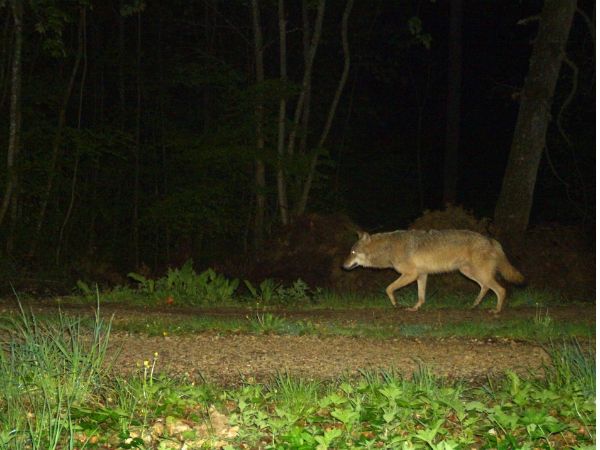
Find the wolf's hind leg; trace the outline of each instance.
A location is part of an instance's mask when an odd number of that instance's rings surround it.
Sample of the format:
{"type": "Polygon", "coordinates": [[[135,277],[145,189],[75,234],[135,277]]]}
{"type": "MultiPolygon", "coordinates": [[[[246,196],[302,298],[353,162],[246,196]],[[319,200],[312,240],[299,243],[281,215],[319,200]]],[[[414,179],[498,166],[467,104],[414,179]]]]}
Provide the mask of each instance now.
{"type": "Polygon", "coordinates": [[[396,280],[392,283],[386,288],[386,292],[393,306],[396,306],[396,301],[394,295],[394,291],[399,289],[413,282],[417,279],[418,275],[414,274],[404,273],[396,280]]]}
{"type": "Polygon", "coordinates": [[[473,303],[471,308],[475,308],[480,304],[482,300],[489,290],[488,284],[483,283],[478,275],[472,270],[471,266],[467,265],[459,268],[460,272],[468,278],[476,282],[480,287],[480,292],[473,303]]]}
{"type": "Polygon", "coordinates": [[[475,308],[476,307],[480,304],[482,300],[489,290],[490,289],[486,286],[481,285],[481,289],[479,294],[471,306],[471,308],[475,308]]]}
{"type": "Polygon", "coordinates": [[[408,308],[407,310],[413,312],[417,311],[422,305],[425,301],[425,297],[427,278],[427,274],[422,274],[417,277],[418,291],[418,300],[416,304],[412,308],[408,308]]]}
{"type": "Polygon", "coordinates": [[[495,315],[501,312],[506,295],[506,289],[500,285],[496,280],[492,279],[488,284],[492,290],[493,290],[497,297],[497,303],[496,308],[492,311],[495,315]]]}

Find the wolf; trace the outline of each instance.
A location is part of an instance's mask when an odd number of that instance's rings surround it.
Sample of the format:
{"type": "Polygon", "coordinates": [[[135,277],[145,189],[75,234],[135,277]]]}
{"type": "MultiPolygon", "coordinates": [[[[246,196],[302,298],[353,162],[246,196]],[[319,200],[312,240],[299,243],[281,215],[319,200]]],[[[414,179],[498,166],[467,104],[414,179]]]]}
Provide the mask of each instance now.
{"type": "Polygon", "coordinates": [[[467,277],[478,283],[481,289],[472,306],[477,307],[490,288],[496,294],[497,303],[493,313],[500,314],[507,292],[495,279],[495,275],[498,271],[505,280],[515,284],[524,283],[524,277],[508,260],[500,243],[496,240],[468,230],[400,230],[392,232],[370,234],[361,231],[357,232],[359,237],[342,266],[347,270],[351,270],[358,266],[373,268],[392,268],[402,275],[385,289],[393,306],[397,306],[393,292],[417,280],[418,290],[418,302],[408,311],[416,311],[425,303],[426,282],[429,274],[448,272],[457,270],[467,277]]]}

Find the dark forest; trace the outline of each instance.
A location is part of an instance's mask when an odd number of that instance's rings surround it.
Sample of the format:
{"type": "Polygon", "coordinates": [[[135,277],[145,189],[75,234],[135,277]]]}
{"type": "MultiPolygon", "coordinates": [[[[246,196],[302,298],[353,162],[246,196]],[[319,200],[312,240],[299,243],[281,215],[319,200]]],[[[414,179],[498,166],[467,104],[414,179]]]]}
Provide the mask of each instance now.
{"type": "Polygon", "coordinates": [[[578,227],[592,244],[595,222],[595,2],[378,0],[203,0],[181,1],[126,0],[2,1],[0,48],[0,151],[0,233],[1,271],[13,279],[83,277],[101,267],[122,274],[145,267],[157,274],[192,257],[198,266],[208,267],[231,256],[252,258],[277,231],[308,214],[343,214],[363,229],[378,231],[405,228],[426,210],[443,209],[446,203],[463,206],[477,217],[489,217],[506,234],[518,234],[543,223],[578,227]],[[522,133],[529,104],[545,104],[544,120],[531,132],[522,133]],[[531,158],[528,177],[512,173],[511,153],[524,149],[531,158]],[[549,89],[538,84],[555,73],[556,79],[549,89]],[[570,4],[560,24],[555,10],[570,4]],[[562,25],[564,42],[551,30],[562,25]],[[519,211],[521,218],[508,218],[506,211],[519,211]]]}

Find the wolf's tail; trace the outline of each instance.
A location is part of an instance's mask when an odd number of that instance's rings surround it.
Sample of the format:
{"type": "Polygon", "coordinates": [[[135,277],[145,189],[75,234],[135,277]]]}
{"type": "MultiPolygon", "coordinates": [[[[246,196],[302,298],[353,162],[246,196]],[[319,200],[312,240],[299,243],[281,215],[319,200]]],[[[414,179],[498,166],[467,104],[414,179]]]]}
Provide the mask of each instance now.
{"type": "Polygon", "coordinates": [[[500,243],[492,238],[492,242],[498,254],[498,269],[503,278],[508,281],[515,284],[522,284],[525,280],[524,276],[509,262],[504,252],[500,243]]]}

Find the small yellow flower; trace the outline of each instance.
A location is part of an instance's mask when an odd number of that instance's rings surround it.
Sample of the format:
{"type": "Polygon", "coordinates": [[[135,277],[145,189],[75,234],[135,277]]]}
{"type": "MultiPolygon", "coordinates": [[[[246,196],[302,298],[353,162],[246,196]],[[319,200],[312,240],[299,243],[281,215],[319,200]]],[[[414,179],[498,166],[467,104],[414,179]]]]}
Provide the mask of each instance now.
{"type": "Polygon", "coordinates": [[[154,352],[154,358],[158,358],[159,353],[158,352],[154,352]]]}
{"type": "Polygon", "coordinates": [[[168,336],[168,332],[167,331],[163,331],[163,335],[164,337],[168,336]]]}
{"type": "Polygon", "coordinates": [[[144,367],[149,368],[150,366],[150,364],[148,360],[144,360],[144,367]]]}

